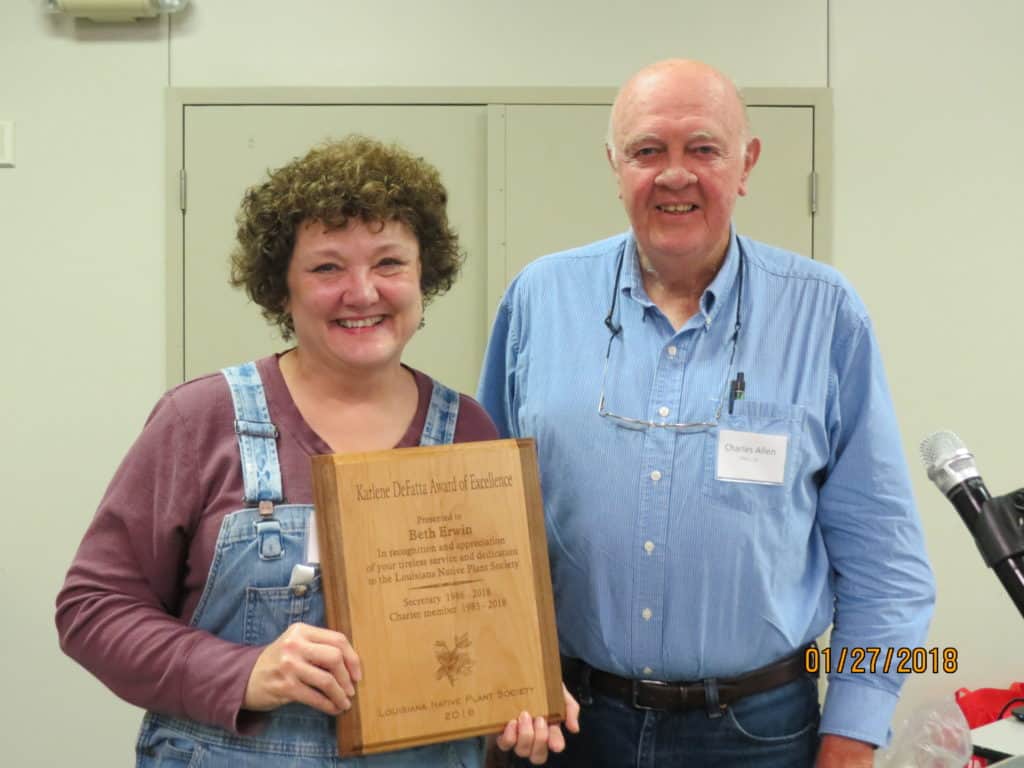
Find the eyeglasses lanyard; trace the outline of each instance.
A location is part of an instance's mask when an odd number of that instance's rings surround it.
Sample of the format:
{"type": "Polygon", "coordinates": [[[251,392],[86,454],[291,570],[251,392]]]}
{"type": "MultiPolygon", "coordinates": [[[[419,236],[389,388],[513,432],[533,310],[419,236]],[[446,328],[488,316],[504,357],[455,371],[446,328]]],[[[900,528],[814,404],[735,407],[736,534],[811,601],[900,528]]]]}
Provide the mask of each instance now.
{"type": "MultiPolygon", "coordinates": [[[[624,241],[618,250],[615,280],[609,310],[603,322],[610,332],[608,351],[610,354],[611,342],[622,330],[622,326],[613,320],[617,299],[624,259],[626,244],[624,241]]],[[[734,344],[730,361],[730,368],[735,354],[735,349],[741,327],[741,309],[744,278],[744,268],[745,256],[742,246],[738,241],[739,251],[739,259],[737,289],[737,300],[733,340],[734,344]]],[[[736,378],[742,387],[743,377],[740,373],[736,378]]]]}
{"type": "MultiPolygon", "coordinates": [[[[610,355],[611,345],[614,339],[622,330],[621,324],[615,322],[613,318],[616,306],[626,246],[625,240],[620,246],[617,256],[616,272],[610,306],[604,322],[610,333],[608,345],[606,352],[606,361],[610,355]]],[[[738,268],[736,313],[730,358],[727,370],[731,370],[734,362],[741,328],[741,311],[744,280],[745,254],[741,243],[737,241],[739,260],[738,268]]],[[[743,399],[745,392],[745,382],[744,375],[741,370],[728,385],[729,414],[733,414],[734,400],[743,399]]],[[[720,405],[718,412],[722,409],[720,405]]]]}

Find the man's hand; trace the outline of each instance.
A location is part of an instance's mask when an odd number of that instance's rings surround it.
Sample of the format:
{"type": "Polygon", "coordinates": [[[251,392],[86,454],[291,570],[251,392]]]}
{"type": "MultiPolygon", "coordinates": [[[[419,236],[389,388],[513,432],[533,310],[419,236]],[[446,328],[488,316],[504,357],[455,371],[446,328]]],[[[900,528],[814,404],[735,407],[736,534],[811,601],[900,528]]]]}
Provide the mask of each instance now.
{"type": "Polygon", "coordinates": [[[327,629],[300,623],[292,625],[260,654],[249,678],[242,708],[258,711],[270,711],[290,702],[299,702],[330,715],[336,715],[351,708],[351,699],[355,694],[354,683],[361,679],[360,660],[345,635],[327,629]]]}
{"type": "MultiPolygon", "coordinates": [[[[497,736],[496,744],[503,752],[513,748],[517,756],[527,758],[535,765],[540,765],[546,762],[549,752],[559,753],[565,749],[565,739],[560,726],[556,724],[549,726],[543,717],[531,718],[530,713],[523,711],[516,720],[510,720],[502,733],[497,736]]],[[[570,732],[579,733],[579,705],[563,684],[563,692],[566,714],[563,726],[570,732]]]]}
{"type": "Polygon", "coordinates": [[[833,734],[825,734],[821,740],[816,761],[815,768],[872,768],[874,757],[874,746],[868,743],[833,734]]]}

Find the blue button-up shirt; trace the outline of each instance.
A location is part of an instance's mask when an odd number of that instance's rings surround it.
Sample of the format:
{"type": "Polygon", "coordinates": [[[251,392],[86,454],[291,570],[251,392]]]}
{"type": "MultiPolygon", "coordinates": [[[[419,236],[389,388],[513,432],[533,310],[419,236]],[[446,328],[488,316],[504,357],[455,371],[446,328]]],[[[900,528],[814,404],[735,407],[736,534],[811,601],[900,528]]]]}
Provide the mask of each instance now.
{"type": "MultiPolygon", "coordinates": [[[[934,587],[877,343],[866,310],[850,286],[833,268],[734,234],[722,268],[700,298],[700,310],[677,331],[648,297],[639,274],[635,240],[629,233],[534,261],[512,282],[498,309],[478,394],[504,436],[535,437],[537,441],[561,651],[625,677],[682,680],[738,675],[782,658],[822,634],[833,621],[831,666],[836,667],[841,648],[912,647],[924,641],[934,601],[934,587]],[[770,485],[717,479],[719,429],[785,436],[787,444],[783,483],[770,485]],[[633,429],[597,414],[606,354],[605,409],[621,416],[656,422],[715,422],[716,426],[690,432],[661,428],[633,429]],[[612,341],[604,321],[612,299],[619,253],[623,256],[614,321],[623,329],[612,341]],[[743,372],[747,391],[728,412],[728,384],[737,372],[743,372]],[[729,367],[742,258],[741,325],[733,366],[729,367]]],[[[873,675],[832,671],[820,730],[884,744],[902,680],[893,666],[886,674],[879,659],[873,675]]]]}

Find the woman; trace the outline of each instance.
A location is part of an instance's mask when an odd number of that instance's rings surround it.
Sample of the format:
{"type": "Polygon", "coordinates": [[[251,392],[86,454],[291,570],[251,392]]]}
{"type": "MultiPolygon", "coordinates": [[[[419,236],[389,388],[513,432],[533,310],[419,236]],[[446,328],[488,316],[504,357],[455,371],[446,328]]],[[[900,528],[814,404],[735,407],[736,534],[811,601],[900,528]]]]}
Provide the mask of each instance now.
{"type": "MultiPolygon", "coordinates": [[[[435,168],[404,151],[358,136],[317,148],[273,173],[243,198],[231,277],[296,346],[286,351],[172,388],[158,403],[112,481],[75,558],[56,603],[61,647],[123,698],[148,710],[137,744],[138,765],[338,765],[333,718],[349,708],[360,676],[359,656],[342,634],[325,629],[320,581],[292,580],[294,566],[303,563],[312,502],[310,455],[496,438],[496,429],[478,404],[400,363],[403,349],[422,322],[424,302],[449,289],[461,265],[456,236],[446,222],[446,193],[435,168]]],[[[343,765],[480,765],[479,738],[357,759],[343,765]]],[[[537,755],[560,746],[561,734],[525,719],[508,723],[501,745],[537,755]]]]}

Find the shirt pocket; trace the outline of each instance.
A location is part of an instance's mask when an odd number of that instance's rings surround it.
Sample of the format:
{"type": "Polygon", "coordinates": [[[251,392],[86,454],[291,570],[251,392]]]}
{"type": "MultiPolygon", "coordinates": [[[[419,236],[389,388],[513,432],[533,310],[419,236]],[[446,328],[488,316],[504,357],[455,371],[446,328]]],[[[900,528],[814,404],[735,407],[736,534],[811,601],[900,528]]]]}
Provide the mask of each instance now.
{"type": "Polygon", "coordinates": [[[705,505],[738,513],[761,514],[769,511],[781,514],[792,502],[796,477],[802,460],[801,445],[804,428],[805,410],[803,406],[766,401],[736,400],[731,415],[724,408],[718,426],[706,434],[704,478],[701,498],[705,505]],[[722,429],[763,435],[782,436],[787,438],[785,463],[783,481],[779,484],[718,480],[718,453],[720,434],[722,429]]]}
{"type": "Polygon", "coordinates": [[[325,626],[325,614],[320,574],[309,583],[295,586],[271,587],[248,586],[245,595],[243,642],[252,645],[266,644],[272,642],[292,624],[298,622],[319,626],[325,626]]]}

